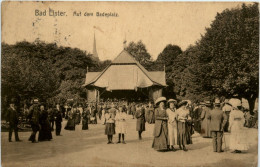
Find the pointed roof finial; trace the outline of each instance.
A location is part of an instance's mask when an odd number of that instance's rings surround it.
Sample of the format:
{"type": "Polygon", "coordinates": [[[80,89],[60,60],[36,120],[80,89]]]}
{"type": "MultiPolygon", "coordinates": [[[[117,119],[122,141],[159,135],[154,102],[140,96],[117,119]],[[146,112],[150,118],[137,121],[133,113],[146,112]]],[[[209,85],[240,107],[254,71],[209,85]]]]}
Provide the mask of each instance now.
{"type": "Polygon", "coordinates": [[[125,38],[123,43],[124,51],[126,49],[126,45],[127,41],[126,38],[126,34],[125,33],[125,38]]]}

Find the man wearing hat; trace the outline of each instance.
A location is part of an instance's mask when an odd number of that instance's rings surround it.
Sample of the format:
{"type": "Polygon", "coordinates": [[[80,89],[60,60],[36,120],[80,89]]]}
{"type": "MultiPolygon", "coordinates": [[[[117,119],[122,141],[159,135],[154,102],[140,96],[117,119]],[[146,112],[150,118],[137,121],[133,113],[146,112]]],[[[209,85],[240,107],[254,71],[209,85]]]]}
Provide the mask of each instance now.
{"type": "Polygon", "coordinates": [[[209,127],[210,121],[208,118],[208,115],[211,109],[210,106],[211,108],[211,102],[209,101],[205,101],[205,107],[202,108],[201,117],[200,116],[201,120],[201,135],[206,138],[211,137],[210,131],[209,127]]]}
{"type": "Polygon", "coordinates": [[[11,99],[10,105],[7,111],[6,121],[9,122],[9,142],[12,142],[11,137],[12,139],[12,134],[13,130],[15,134],[15,140],[18,142],[22,140],[19,140],[18,133],[18,114],[14,104],[15,104],[15,99],[11,99]]]}
{"type": "Polygon", "coordinates": [[[214,109],[209,111],[208,118],[209,120],[210,118],[210,129],[213,140],[213,151],[216,152],[223,152],[222,149],[222,140],[224,127],[227,121],[227,117],[225,113],[220,109],[220,102],[217,98],[215,101],[215,105],[214,109]]]}
{"type": "Polygon", "coordinates": [[[194,121],[194,127],[195,131],[199,132],[200,134],[201,132],[201,121],[200,117],[204,107],[205,107],[205,102],[200,102],[194,109],[194,113],[193,117],[194,121]]]}
{"type": "Polygon", "coordinates": [[[40,108],[39,104],[39,100],[38,99],[34,99],[33,101],[33,105],[30,107],[28,117],[30,120],[31,125],[32,129],[32,133],[29,139],[29,141],[32,141],[32,143],[36,143],[36,134],[38,130],[39,132],[40,128],[39,119],[40,115],[39,106],[40,108]]]}

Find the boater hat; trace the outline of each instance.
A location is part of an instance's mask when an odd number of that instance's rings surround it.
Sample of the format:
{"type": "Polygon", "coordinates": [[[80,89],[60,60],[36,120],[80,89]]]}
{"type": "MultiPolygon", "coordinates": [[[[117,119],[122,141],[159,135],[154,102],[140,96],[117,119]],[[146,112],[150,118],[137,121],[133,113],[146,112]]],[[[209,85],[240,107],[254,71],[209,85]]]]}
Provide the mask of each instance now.
{"type": "Polygon", "coordinates": [[[205,102],[206,106],[210,106],[211,104],[212,103],[208,100],[206,101],[205,102]]]}
{"type": "Polygon", "coordinates": [[[156,105],[161,102],[163,101],[166,102],[166,98],[164,97],[159,97],[155,102],[156,105]]]}
{"type": "Polygon", "coordinates": [[[191,104],[191,101],[189,100],[182,100],[178,105],[179,107],[185,105],[189,104],[187,103],[191,104]]]}
{"type": "Polygon", "coordinates": [[[220,100],[219,99],[215,99],[215,105],[218,106],[220,105],[220,100]]]}
{"type": "Polygon", "coordinates": [[[177,101],[174,99],[170,99],[166,102],[168,103],[172,103],[177,104],[177,101]]]}
{"type": "Polygon", "coordinates": [[[229,104],[233,105],[231,106],[237,108],[238,106],[242,106],[241,100],[236,98],[233,98],[229,100],[229,104]]]}

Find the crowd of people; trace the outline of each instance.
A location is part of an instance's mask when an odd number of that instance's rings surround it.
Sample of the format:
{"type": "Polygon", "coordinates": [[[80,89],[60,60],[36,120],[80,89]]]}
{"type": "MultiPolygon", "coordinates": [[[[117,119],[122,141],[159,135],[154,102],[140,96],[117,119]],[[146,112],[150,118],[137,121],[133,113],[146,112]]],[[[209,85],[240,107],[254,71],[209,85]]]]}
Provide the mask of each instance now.
{"type": "MultiPolygon", "coordinates": [[[[36,143],[36,135],[39,131],[38,141],[48,141],[52,140],[52,133],[55,125],[56,136],[61,136],[62,124],[63,119],[68,119],[64,130],[74,130],[77,125],[82,124],[82,130],[89,130],[89,124],[97,124],[98,118],[103,125],[107,136],[108,144],[113,144],[113,136],[118,133],[118,139],[117,143],[127,144],[125,140],[127,131],[127,115],[131,115],[132,119],[136,119],[136,129],[139,140],[142,140],[142,134],[145,130],[146,123],[150,124],[154,124],[153,138],[152,148],[158,151],[176,151],[176,145],[180,150],[187,151],[186,145],[192,144],[192,136],[196,130],[204,138],[212,138],[213,142],[213,152],[222,152],[222,139],[225,131],[230,132],[230,142],[229,147],[235,154],[248,149],[245,133],[245,127],[252,127],[252,120],[248,120],[250,113],[242,111],[242,105],[240,99],[234,99],[226,100],[222,103],[216,98],[214,105],[209,101],[204,101],[197,104],[193,104],[188,100],[183,100],[178,103],[175,99],[166,100],[166,97],[159,97],[156,101],[142,102],[111,101],[96,103],[77,103],[60,105],[59,103],[52,105],[44,103],[40,103],[38,99],[34,99],[30,107],[24,109],[25,119],[30,123],[32,131],[29,141],[36,143]]],[[[20,141],[18,134],[18,130],[19,114],[15,106],[15,99],[12,99],[6,115],[6,119],[9,124],[9,142],[12,142],[12,132],[15,131],[15,140],[20,141]]],[[[255,124],[259,121],[256,119],[255,124]]]]}

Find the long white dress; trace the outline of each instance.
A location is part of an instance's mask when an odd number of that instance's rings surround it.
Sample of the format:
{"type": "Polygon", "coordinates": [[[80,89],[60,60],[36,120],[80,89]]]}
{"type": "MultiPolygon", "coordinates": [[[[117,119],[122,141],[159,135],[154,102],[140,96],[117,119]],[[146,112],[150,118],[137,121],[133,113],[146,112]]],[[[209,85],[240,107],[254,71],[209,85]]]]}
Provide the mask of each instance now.
{"type": "Polygon", "coordinates": [[[115,115],[116,125],[116,133],[126,134],[127,133],[126,120],[127,114],[124,112],[117,112],[116,117],[115,115]]]}
{"type": "Polygon", "coordinates": [[[229,148],[232,150],[238,150],[243,151],[248,150],[249,146],[248,142],[247,141],[247,136],[246,129],[244,126],[245,121],[244,114],[242,111],[235,109],[230,112],[229,125],[231,132],[230,137],[230,141],[229,148]]]}
{"type": "Polygon", "coordinates": [[[177,144],[177,126],[176,115],[175,110],[171,110],[169,107],[166,111],[168,118],[168,144],[171,146],[173,146],[177,144]]]}

